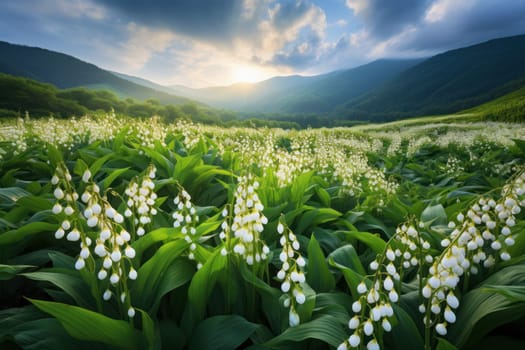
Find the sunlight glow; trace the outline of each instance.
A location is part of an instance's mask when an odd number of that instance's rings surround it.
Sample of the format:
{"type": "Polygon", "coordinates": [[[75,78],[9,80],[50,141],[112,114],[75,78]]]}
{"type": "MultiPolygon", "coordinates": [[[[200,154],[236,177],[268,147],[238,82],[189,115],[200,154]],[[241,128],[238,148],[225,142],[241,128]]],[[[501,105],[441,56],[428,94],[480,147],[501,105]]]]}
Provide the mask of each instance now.
{"type": "Polygon", "coordinates": [[[234,69],[233,73],[233,77],[234,81],[238,82],[253,83],[260,81],[267,78],[267,74],[262,70],[252,66],[239,66],[234,69]]]}

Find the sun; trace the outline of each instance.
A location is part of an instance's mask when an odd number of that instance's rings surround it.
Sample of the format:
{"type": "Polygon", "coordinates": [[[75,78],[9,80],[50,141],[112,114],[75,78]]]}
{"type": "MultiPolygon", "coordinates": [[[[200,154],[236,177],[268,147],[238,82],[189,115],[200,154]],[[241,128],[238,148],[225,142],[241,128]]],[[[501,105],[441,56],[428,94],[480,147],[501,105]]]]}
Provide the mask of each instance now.
{"type": "Polygon", "coordinates": [[[251,66],[239,66],[234,69],[234,80],[237,82],[254,83],[263,80],[267,75],[261,70],[255,67],[251,66]]]}

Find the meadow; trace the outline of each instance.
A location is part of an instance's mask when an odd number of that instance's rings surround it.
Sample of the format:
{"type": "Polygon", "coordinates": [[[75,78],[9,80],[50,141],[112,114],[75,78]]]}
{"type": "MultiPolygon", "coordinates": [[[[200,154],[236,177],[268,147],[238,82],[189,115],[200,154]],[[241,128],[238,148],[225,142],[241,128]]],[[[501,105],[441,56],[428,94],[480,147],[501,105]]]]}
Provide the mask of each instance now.
{"type": "Polygon", "coordinates": [[[327,349],[464,349],[521,348],[525,343],[519,336],[525,322],[525,125],[484,121],[464,123],[453,119],[404,122],[343,128],[298,130],[234,128],[201,125],[182,120],[167,124],[157,118],[135,119],[97,114],[75,119],[0,119],[0,349],[327,349]]]}

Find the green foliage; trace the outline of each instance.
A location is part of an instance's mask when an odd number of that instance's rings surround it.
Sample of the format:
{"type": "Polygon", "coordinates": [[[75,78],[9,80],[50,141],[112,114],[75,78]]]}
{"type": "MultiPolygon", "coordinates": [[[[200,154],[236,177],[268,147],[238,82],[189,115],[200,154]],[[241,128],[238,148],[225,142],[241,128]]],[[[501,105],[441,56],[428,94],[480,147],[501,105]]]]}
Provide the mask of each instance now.
{"type": "MultiPolygon", "coordinates": [[[[30,349],[78,348],[125,349],[334,349],[343,343],[349,347],[349,321],[358,315],[361,326],[374,315],[374,305],[387,314],[391,306],[392,315],[374,321],[372,334],[359,327],[361,350],[376,338],[381,349],[472,349],[501,341],[507,347],[524,344],[504,330],[508,327],[520,327],[525,316],[524,264],[525,224],[520,181],[525,180],[522,125],[501,125],[493,139],[481,132],[488,124],[462,126],[441,124],[430,132],[420,125],[389,124],[379,129],[363,125],[363,132],[349,129],[293,131],[213,128],[179,121],[170,126],[155,118],[147,121],[115,117],[108,119],[8,121],[1,124],[0,197],[0,347],[30,349]],[[429,282],[431,268],[450,256],[458,239],[453,231],[488,224],[472,214],[481,199],[509,205],[513,220],[499,219],[493,232],[499,236],[476,247],[493,256],[492,266],[474,263],[473,253],[464,253],[476,270],[463,270],[454,292],[459,304],[453,307],[455,321],[447,324],[448,333],[440,336],[434,327],[446,317],[439,312],[431,314],[435,323],[426,328],[419,305],[429,305],[422,288],[429,282]],[[239,252],[240,248],[256,252],[252,261],[239,252]],[[52,122],[57,132],[42,132],[52,122]],[[368,292],[377,288],[378,304],[368,292]],[[503,238],[504,224],[512,231],[503,238]],[[508,246],[493,249],[494,241],[508,246]],[[456,142],[458,129],[464,138],[456,142]],[[391,147],[400,137],[398,148],[391,147]],[[103,239],[106,227],[110,236],[103,239]]],[[[79,90],[67,92],[80,101],[88,101],[90,94],[79,90]]],[[[158,101],[147,101],[148,108],[162,108],[158,101]]],[[[193,113],[195,106],[179,110],[193,113]]],[[[98,98],[114,98],[103,93],[98,98]]]]}

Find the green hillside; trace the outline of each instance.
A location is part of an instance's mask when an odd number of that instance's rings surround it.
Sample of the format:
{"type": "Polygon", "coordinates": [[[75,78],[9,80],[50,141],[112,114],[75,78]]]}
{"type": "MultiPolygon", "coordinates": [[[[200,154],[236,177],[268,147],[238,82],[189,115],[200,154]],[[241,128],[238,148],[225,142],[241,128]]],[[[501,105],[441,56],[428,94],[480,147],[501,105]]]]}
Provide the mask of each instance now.
{"type": "Polygon", "coordinates": [[[370,120],[391,120],[403,117],[431,114],[441,114],[452,113],[473,107],[501,96],[525,85],[525,35],[493,40],[465,48],[449,51],[431,58],[407,70],[380,88],[356,100],[350,101],[338,108],[339,113],[350,119],[356,118],[370,120]]]}
{"type": "Polygon", "coordinates": [[[38,82],[34,80],[0,73],[0,117],[13,116],[23,116],[27,110],[31,116],[45,116],[52,115],[60,117],[82,116],[88,112],[101,110],[106,112],[113,111],[135,117],[150,117],[154,115],[159,115],[169,121],[179,118],[190,118],[196,121],[205,122],[218,122],[221,116],[217,112],[192,103],[180,105],[161,105],[157,100],[151,99],[143,102],[128,98],[122,99],[109,90],[91,90],[83,88],[59,89],[50,84],[38,82]]]}
{"type": "MultiPolygon", "coordinates": [[[[334,107],[350,99],[356,98],[375,89],[408,68],[420,62],[420,59],[405,60],[380,60],[354,68],[315,76],[299,76],[299,75],[276,77],[254,84],[242,83],[224,87],[214,87],[199,89],[190,89],[178,87],[173,88],[175,92],[181,95],[199,100],[216,107],[226,108],[245,112],[290,113],[300,114],[309,113],[325,113],[333,111],[334,107]]],[[[123,76],[135,82],[141,81],[136,78],[123,76]]]]}
{"type": "Polygon", "coordinates": [[[43,82],[52,84],[60,88],[89,87],[94,86],[98,88],[103,86],[121,97],[129,97],[140,100],[156,99],[163,104],[182,104],[191,102],[190,100],[146,87],[118,77],[107,71],[68,55],[40,48],[12,44],[0,41],[0,72],[16,76],[21,76],[43,82]]]}

